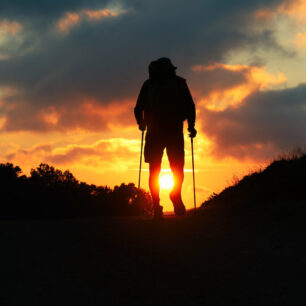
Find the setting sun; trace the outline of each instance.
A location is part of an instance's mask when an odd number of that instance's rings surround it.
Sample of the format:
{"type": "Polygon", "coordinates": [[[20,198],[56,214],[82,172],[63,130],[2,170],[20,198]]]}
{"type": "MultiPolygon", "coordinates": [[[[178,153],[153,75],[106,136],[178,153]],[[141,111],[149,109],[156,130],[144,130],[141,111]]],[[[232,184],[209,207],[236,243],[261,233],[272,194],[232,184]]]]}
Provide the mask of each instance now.
{"type": "Polygon", "coordinates": [[[170,174],[162,174],[159,179],[160,183],[160,187],[164,189],[172,189],[173,185],[174,185],[173,176],[170,174]]]}

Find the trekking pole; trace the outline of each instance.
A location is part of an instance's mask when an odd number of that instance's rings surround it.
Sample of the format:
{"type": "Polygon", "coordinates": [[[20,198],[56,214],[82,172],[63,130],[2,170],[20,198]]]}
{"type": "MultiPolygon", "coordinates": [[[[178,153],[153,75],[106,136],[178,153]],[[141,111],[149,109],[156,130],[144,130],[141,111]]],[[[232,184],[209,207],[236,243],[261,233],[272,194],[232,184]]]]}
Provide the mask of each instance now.
{"type": "Polygon", "coordinates": [[[139,174],[138,188],[140,188],[141,175],[142,159],[143,144],[144,132],[143,130],[142,132],[141,147],[140,159],[139,174]]]}
{"type": "Polygon", "coordinates": [[[194,200],[194,214],[196,214],[196,199],[195,184],[195,178],[194,163],[194,154],[193,143],[193,139],[191,136],[191,142],[192,158],[192,162],[193,178],[193,184],[194,200]]]}

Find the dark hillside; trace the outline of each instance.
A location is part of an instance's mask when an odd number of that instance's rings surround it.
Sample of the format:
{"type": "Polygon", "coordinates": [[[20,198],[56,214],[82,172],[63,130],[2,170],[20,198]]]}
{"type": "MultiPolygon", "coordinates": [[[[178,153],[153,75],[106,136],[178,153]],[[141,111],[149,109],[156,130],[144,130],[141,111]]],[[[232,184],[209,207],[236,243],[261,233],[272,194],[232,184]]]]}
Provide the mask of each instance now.
{"type": "Polygon", "coordinates": [[[273,162],[265,169],[246,176],[236,184],[225,189],[220,194],[214,194],[206,201],[202,204],[201,208],[210,208],[230,210],[237,209],[264,210],[295,211],[306,211],[304,207],[306,203],[306,154],[298,156],[294,156],[280,159],[273,162]]]}

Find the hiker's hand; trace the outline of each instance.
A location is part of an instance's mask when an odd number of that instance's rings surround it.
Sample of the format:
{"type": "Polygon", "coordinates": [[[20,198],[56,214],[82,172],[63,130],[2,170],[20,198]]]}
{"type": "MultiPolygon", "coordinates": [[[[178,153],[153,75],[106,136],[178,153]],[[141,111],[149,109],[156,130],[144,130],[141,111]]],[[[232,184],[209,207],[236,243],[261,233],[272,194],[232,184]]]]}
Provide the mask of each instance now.
{"type": "Polygon", "coordinates": [[[188,130],[190,139],[191,138],[192,138],[196,137],[197,133],[197,130],[193,127],[189,127],[188,130]]]}
{"type": "Polygon", "coordinates": [[[139,130],[144,131],[146,130],[146,124],[144,123],[139,123],[139,130]]]}

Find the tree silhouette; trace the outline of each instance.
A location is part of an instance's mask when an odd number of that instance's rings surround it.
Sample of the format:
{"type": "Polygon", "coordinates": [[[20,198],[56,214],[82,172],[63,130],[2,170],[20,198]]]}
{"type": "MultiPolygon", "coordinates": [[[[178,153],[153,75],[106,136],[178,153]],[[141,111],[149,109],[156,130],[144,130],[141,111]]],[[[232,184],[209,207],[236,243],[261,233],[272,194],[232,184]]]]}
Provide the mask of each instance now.
{"type": "Polygon", "coordinates": [[[0,187],[2,200],[0,207],[0,218],[25,217],[74,217],[97,216],[141,215],[144,211],[150,210],[151,204],[150,197],[148,193],[142,189],[137,189],[133,183],[116,186],[112,189],[107,186],[97,186],[93,184],[90,185],[84,182],[79,182],[69,170],[63,171],[57,169],[45,163],[41,163],[36,169],[32,169],[29,177],[21,175],[22,171],[20,167],[9,163],[5,164],[0,164],[0,187]]]}

